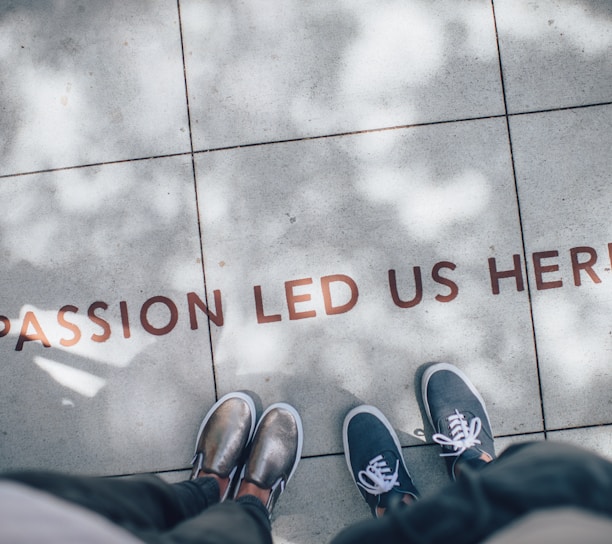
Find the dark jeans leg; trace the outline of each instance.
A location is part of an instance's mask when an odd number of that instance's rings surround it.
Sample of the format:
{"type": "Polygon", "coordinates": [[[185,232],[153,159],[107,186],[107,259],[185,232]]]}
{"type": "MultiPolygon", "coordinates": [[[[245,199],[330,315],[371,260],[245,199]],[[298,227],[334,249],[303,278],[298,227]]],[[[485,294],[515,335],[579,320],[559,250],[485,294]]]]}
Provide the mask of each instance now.
{"type": "Polygon", "coordinates": [[[264,505],[256,497],[246,496],[234,501],[227,501],[214,505],[198,515],[181,523],[165,535],[163,542],[178,544],[272,544],[271,529],[267,511],[264,505]]]}
{"type": "Polygon", "coordinates": [[[536,510],[560,507],[576,507],[595,513],[612,516],[612,463],[590,452],[574,446],[550,442],[537,442],[511,446],[498,459],[478,472],[464,466],[456,483],[449,485],[436,494],[404,509],[393,511],[380,520],[368,520],[348,528],[333,539],[332,544],[361,544],[378,541],[390,544],[452,541],[456,544],[478,542],[522,516],[536,510]]]}
{"type": "Polygon", "coordinates": [[[195,481],[172,485],[166,483],[152,475],[124,478],[106,478],[75,476],[51,472],[29,471],[2,475],[2,477],[48,493],[101,515],[117,525],[135,534],[143,532],[165,532],[192,516],[196,515],[219,500],[219,485],[213,479],[203,478],[195,481]]]}
{"type": "Polygon", "coordinates": [[[272,544],[271,531],[267,510],[257,498],[249,496],[219,504],[219,486],[213,478],[203,478],[171,485],[154,476],[143,476],[127,478],[105,478],[74,476],[48,472],[22,472],[3,475],[1,477],[48,493],[101,515],[146,542],[158,544],[272,544]]]}

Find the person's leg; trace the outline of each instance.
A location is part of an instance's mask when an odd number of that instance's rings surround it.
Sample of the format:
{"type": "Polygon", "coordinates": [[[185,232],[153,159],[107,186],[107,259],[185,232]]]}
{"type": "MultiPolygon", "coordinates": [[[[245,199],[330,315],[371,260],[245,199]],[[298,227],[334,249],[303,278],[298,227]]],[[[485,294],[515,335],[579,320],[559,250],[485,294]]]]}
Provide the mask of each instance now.
{"type": "Polygon", "coordinates": [[[480,469],[495,458],[494,441],[490,422],[484,400],[476,388],[464,373],[454,366],[446,363],[437,363],[428,367],[423,374],[421,387],[423,401],[429,423],[434,430],[433,440],[442,446],[442,456],[446,461],[450,477],[455,480],[462,466],[468,466],[473,469],[480,469]]]}
{"type": "Polygon", "coordinates": [[[511,446],[499,458],[480,471],[464,466],[456,481],[433,495],[418,501],[408,508],[393,510],[381,519],[365,521],[347,528],[332,540],[332,544],[363,544],[376,541],[392,544],[408,544],[426,542],[452,542],[458,544],[482,541],[492,534],[531,512],[564,507],[573,507],[608,517],[612,516],[612,463],[590,452],[571,445],[544,441],[511,446]]]}
{"type": "MultiPolygon", "coordinates": [[[[428,367],[422,378],[422,395],[428,418],[434,430],[433,439],[443,447],[442,455],[447,461],[450,476],[454,479],[463,463],[474,468],[482,468],[495,457],[491,427],[483,399],[468,378],[457,368],[444,362],[428,367]]],[[[349,470],[361,494],[369,505],[375,517],[380,517],[390,503],[399,496],[404,503],[411,503],[418,494],[403,460],[400,443],[395,432],[383,414],[376,408],[364,405],[351,410],[346,416],[343,428],[344,449],[349,470]]]]}
{"type": "Polygon", "coordinates": [[[464,466],[455,484],[440,492],[435,499],[419,509],[417,504],[410,516],[396,517],[395,521],[401,531],[416,532],[432,540],[450,538],[457,543],[479,541],[526,514],[538,510],[565,507],[576,507],[608,516],[612,516],[612,464],[592,453],[574,446],[543,441],[509,448],[495,461],[479,472],[464,466]]]}
{"type": "Polygon", "coordinates": [[[187,544],[271,544],[270,515],[278,499],[296,470],[301,454],[303,439],[301,419],[293,407],[283,403],[270,406],[254,430],[255,410],[248,396],[237,393],[227,395],[215,404],[204,419],[198,434],[191,480],[173,485],[167,484],[153,476],[125,479],[82,477],[39,472],[6,475],[10,479],[47,492],[99,514],[132,533],[145,542],[187,544]],[[235,488],[235,501],[213,504],[233,493],[235,488]],[[246,451],[250,451],[241,474],[237,470],[246,451]],[[253,432],[253,441],[247,450],[253,432]]]}
{"type": "Polygon", "coordinates": [[[360,493],[368,505],[374,517],[382,517],[390,507],[396,503],[409,504],[418,498],[418,494],[404,461],[399,440],[392,426],[380,410],[372,406],[362,405],[351,410],[345,418],[343,426],[343,441],[346,460],[351,475],[360,493]]]}
{"type": "Polygon", "coordinates": [[[285,403],[277,403],[268,407],[258,423],[247,460],[243,467],[237,487],[236,499],[247,496],[254,496],[264,504],[270,514],[283,491],[296,470],[301,457],[303,442],[303,428],[301,419],[297,411],[292,406],[285,403]]]}
{"type": "Polygon", "coordinates": [[[31,472],[8,475],[6,477],[86,508],[108,519],[112,522],[136,534],[145,532],[150,535],[147,540],[154,541],[153,533],[163,533],[189,518],[197,515],[227,495],[254,430],[256,418],[256,409],[252,398],[243,392],[226,394],[209,410],[201,424],[196,441],[191,480],[171,486],[152,475],[127,478],[103,478],[74,476],[45,472],[31,472]]]}
{"type": "Polygon", "coordinates": [[[401,531],[391,516],[384,516],[380,518],[364,520],[353,524],[343,529],[331,540],[330,544],[370,544],[374,543],[395,544],[408,544],[426,542],[415,539],[408,539],[403,531],[401,531]]]}
{"type": "Polygon", "coordinates": [[[377,540],[391,544],[452,541],[456,544],[479,541],[523,515],[534,510],[566,506],[574,506],[605,515],[612,515],[612,463],[584,450],[571,446],[545,442],[511,446],[496,460],[493,435],[483,399],[469,379],[453,365],[435,363],[425,371],[422,381],[422,395],[428,418],[434,430],[434,440],[441,445],[451,478],[456,481],[436,494],[405,509],[392,509],[382,519],[366,521],[348,528],[332,540],[333,544],[360,544],[377,540]]]}
{"type": "Polygon", "coordinates": [[[235,500],[228,500],[212,506],[200,514],[179,524],[171,530],[160,536],[159,542],[165,544],[272,544],[271,526],[267,510],[263,503],[254,497],[246,497],[235,500]]]}
{"type": "Polygon", "coordinates": [[[213,478],[206,478],[170,485],[154,477],[141,477],[134,479],[125,479],[82,477],[44,472],[6,474],[6,479],[40,490],[96,513],[124,529],[144,542],[159,544],[171,543],[182,544],[246,544],[271,544],[270,524],[266,507],[256,497],[248,496],[219,504],[219,486],[213,478]]]}
{"type": "MultiPolygon", "coordinates": [[[[403,491],[403,502],[411,504],[417,496],[416,489],[404,464],[399,441],[386,418],[375,408],[364,406],[352,410],[346,417],[343,429],[344,445],[348,466],[360,492],[370,506],[375,517],[381,517],[382,513],[390,514],[378,523],[366,521],[348,528],[334,540],[334,544],[342,542],[358,544],[378,540],[388,542],[402,542],[407,538],[418,542],[418,533],[409,534],[410,528],[404,525],[401,531],[395,520],[396,515],[401,515],[397,508],[384,508],[403,491]],[[376,474],[376,463],[384,463],[385,473],[376,474]],[[387,486],[387,482],[395,481],[393,487],[387,486]],[[374,478],[380,481],[371,487],[374,478]],[[368,479],[368,485],[364,485],[363,478],[368,479]]],[[[446,363],[437,363],[427,368],[422,378],[422,396],[428,419],[434,431],[433,439],[443,447],[442,457],[446,459],[450,477],[454,480],[464,465],[479,470],[495,458],[492,432],[484,401],[474,386],[460,370],[446,363]]]]}
{"type": "Polygon", "coordinates": [[[293,407],[283,403],[271,405],[264,413],[257,426],[251,445],[249,454],[237,482],[234,500],[227,500],[206,510],[199,515],[180,524],[165,535],[165,541],[177,544],[188,544],[197,542],[203,544],[272,544],[270,516],[275,505],[295,471],[300,460],[303,438],[301,419],[293,407]]]}
{"type": "Polygon", "coordinates": [[[127,478],[104,478],[69,475],[51,472],[35,471],[4,474],[3,478],[43,491],[71,503],[81,506],[106,518],[129,531],[165,531],[187,518],[219,501],[219,486],[212,479],[202,479],[197,482],[190,482],[188,487],[170,485],[154,476],[143,476],[127,478]]]}
{"type": "Polygon", "coordinates": [[[238,469],[244,460],[244,456],[254,433],[257,416],[257,411],[253,398],[245,392],[234,392],[225,395],[209,410],[202,422],[197,436],[190,478],[192,481],[204,476],[212,477],[219,485],[222,502],[229,496],[236,484],[239,475],[238,469]]]}

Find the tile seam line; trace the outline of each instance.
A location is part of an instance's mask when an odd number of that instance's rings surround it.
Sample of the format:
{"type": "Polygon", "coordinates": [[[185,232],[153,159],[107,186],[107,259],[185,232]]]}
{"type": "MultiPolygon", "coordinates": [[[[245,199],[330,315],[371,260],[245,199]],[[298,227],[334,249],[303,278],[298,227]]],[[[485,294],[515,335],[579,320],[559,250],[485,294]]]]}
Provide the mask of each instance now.
{"type": "Polygon", "coordinates": [[[599,107],[608,106],[612,105],[612,101],[606,101],[597,103],[583,104],[570,106],[566,106],[554,108],[546,108],[530,110],[508,113],[508,117],[513,117],[546,113],[550,113],[564,111],[599,107]]]}
{"type": "Polygon", "coordinates": [[[503,67],[495,7],[495,1],[491,0],[491,5],[496,41],[498,61],[505,114],[506,127],[510,156],[512,175],[514,183],[519,224],[524,263],[523,268],[525,275],[525,279],[529,308],[529,313],[533,338],[537,380],[543,431],[545,439],[547,438],[547,427],[543,393],[542,378],[538,345],[537,330],[536,332],[533,299],[529,278],[529,269],[527,261],[527,251],[523,219],[519,191],[518,181],[516,173],[512,136],[510,125],[510,118],[508,114],[508,109],[503,67]]]}
{"type": "MultiPolygon", "coordinates": [[[[147,472],[142,473],[138,472],[132,472],[109,475],[103,477],[122,477],[135,476],[145,474],[168,474],[178,472],[185,472],[191,470],[191,465],[178,468],[147,472]]],[[[589,429],[604,427],[612,427],[612,422],[608,423],[577,426],[553,428],[548,430],[548,432],[556,432],[589,429]]],[[[508,438],[516,438],[534,436],[544,433],[542,431],[531,431],[523,433],[515,433],[496,435],[494,437],[495,439],[508,438]]],[[[345,456],[343,451],[334,452],[308,455],[302,455],[301,460],[345,456]]],[[[426,443],[402,446],[402,450],[406,449],[421,448],[431,446],[438,446],[433,442],[426,442],[426,443]]]]}
{"type": "Polygon", "coordinates": [[[479,116],[448,120],[434,121],[419,123],[390,126],[335,133],[301,137],[276,140],[261,142],[257,142],[203,149],[194,151],[195,154],[209,153],[222,151],[287,143],[335,138],[365,134],[375,133],[437,125],[458,123],[491,119],[504,118],[504,114],[494,114],[496,115],[479,116]]]}
{"type": "MultiPolygon", "coordinates": [[[[181,49],[187,117],[189,132],[190,152],[193,180],[193,187],[195,202],[201,264],[203,288],[206,308],[210,308],[207,286],[205,266],[204,246],[203,242],[199,200],[198,196],[197,177],[193,141],[193,137],[188,84],[187,71],[185,56],[182,16],[180,0],[176,1],[181,49]]],[[[213,386],[215,401],[219,398],[213,347],[212,340],[212,330],[210,317],[207,314],[207,324],[213,386]]]]}
{"type": "MultiPolygon", "coordinates": [[[[0,174],[0,179],[71,170],[124,163],[177,157],[231,150],[244,148],[314,140],[381,132],[434,125],[458,123],[499,118],[504,118],[504,113],[486,116],[476,116],[466,118],[399,125],[360,130],[283,139],[248,143],[194,150],[192,142],[190,151],[154,155],[89,163],[28,171],[0,174]]],[[[190,115],[188,111],[188,122],[190,123],[190,115]]],[[[190,143],[192,138],[190,129],[190,143]]]]}
{"type": "Polygon", "coordinates": [[[178,157],[186,157],[192,155],[192,151],[187,151],[183,152],[179,152],[126,159],[122,159],[96,162],[77,165],[72,165],[60,167],[36,170],[24,172],[19,172],[7,174],[0,174],[0,179],[25,176],[74,170],[78,169],[121,164],[132,162],[139,162],[149,160],[164,159],[178,157]]]}
{"type": "MultiPolygon", "coordinates": [[[[522,433],[512,433],[508,434],[494,435],[495,440],[504,438],[523,437],[536,436],[544,433],[542,430],[535,430],[522,433]]],[[[344,455],[343,450],[338,452],[333,452],[321,454],[303,455],[301,459],[308,459],[324,457],[330,457],[344,455]]],[[[440,446],[435,442],[424,442],[419,444],[403,445],[401,449],[414,449],[432,446],[440,446]]],[[[606,426],[604,425],[592,425],[594,426],[580,427],[576,427],[576,429],[589,428],[593,427],[606,426]]],[[[556,430],[566,430],[565,428],[556,430]]],[[[608,425],[612,426],[612,424],[608,425]]]]}
{"type": "Polygon", "coordinates": [[[201,154],[245,148],[296,142],[326,139],[365,134],[383,132],[449,124],[488,120],[491,119],[506,119],[510,117],[549,113],[612,105],[612,101],[597,103],[569,106],[511,113],[497,114],[461,118],[391,126],[327,134],[284,139],[233,145],[204,149],[195,150],[194,154],[201,154]]]}
{"type": "MultiPolygon", "coordinates": [[[[552,428],[548,429],[548,432],[557,432],[599,428],[604,427],[608,427],[612,428],[612,422],[609,423],[595,424],[566,427],[552,428]]],[[[494,435],[494,439],[515,438],[535,436],[543,434],[545,433],[541,430],[537,430],[520,433],[509,433],[494,435]]],[[[310,459],[340,456],[345,456],[343,451],[338,452],[334,452],[319,454],[307,455],[303,455],[301,459],[310,459]]],[[[440,446],[434,442],[425,442],[420,444],[404,445],[402,449],[424,448],[430,446],[440,446]]]]}
{"type": "Polygon", "coordinates": [[[197,150],[154,155],[124,159],[120,159],[65,166],[21,172],[16,172],[5,174],[0,174],[0,179],[18,177],[101,166],[170,158],[185,156],[231,150],[252,147],[331,138],[406,129],[483,120],[541,114],[612,105],[612,101],[527,111],[483,116],[477,116],[451,120],[445,120],[367,129],[329,134],[311,136],[242,144],[197,150]]]}

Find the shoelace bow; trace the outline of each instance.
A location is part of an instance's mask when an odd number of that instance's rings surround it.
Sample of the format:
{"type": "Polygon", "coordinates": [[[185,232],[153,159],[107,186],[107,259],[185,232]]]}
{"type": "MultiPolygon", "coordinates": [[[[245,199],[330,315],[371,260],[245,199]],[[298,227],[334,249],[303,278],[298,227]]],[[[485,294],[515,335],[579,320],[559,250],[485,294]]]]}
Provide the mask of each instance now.
{"type": "Polygon", "coordinates": [[[371,460],[365,470],[359,471],[357,484],[364,488],[369,494],[378,495],[388,492],[395,486],[399,486],[398,477],[399,460],[396,461],[395,471],[392,471],[387,462],[381,454],[371,460]]]}
{"type": "Polygon", "coordinates": [[[451,436],[449,437],[441,433],[434,434],[432,439],[443,447],[453,447],[455,451],[439,455],[443,457],[450,456],[459,456],[468,449],[482,442],[477,438],[481,430],[482,426],[481,419],[477,417],[471,418],[469,426],[464,415],[456,409],[454,414],[448,417],[448,420],[451,436]]]}

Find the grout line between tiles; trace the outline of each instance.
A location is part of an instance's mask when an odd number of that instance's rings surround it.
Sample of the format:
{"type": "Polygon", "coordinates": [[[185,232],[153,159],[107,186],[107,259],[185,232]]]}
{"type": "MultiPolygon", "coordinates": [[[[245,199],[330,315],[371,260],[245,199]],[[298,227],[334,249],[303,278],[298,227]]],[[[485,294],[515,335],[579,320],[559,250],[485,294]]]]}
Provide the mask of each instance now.
{"type": "Polygon", "coordinates": [[[228,146],[198,150],[195,151],[196,154],[217,152],[245,148],[296,142],[318,140],[336,138],[340,137],[383,132],[428,126],[492,119],[501,119],[506,116],[500,113],[499,115],[479,116],[462,118],[451,120],[446,120],[426,122],[382,127],[352,131],[348,131],[328,134],[276,140],[264,142],[257,142],[228,146]]]}
{"type": "MultiPolygon", "coordinates": [[[[197,177],[193,144],[193,138],[188,86],[187,73],[185,58],[182,19],[180,0],[177,0],[177,7],[183,69],[186,105],[189,133],[191,164],[192,162],[193,188],[195,199],[196,215],[198,230],[198,235],[200,250],[200,255],[205,302],[206,308],[209,308],[209,302],[206,278],[204,252],[203,246],[202,227],[200,217],[200,209],[197,184],[197,177]]],[[[216,401],[219,398],[217,385],[217,381],[212,342],[211,319],[207,314],[207,320],[209,347],[211,360],[214,393],[216,401]]]]}
{"type": "Polygon", "coordinates": [[[0,179],[7,178],[20,177],[39,174],[73,170],[94,167],[144,161],[148,160],[163,159],[191,155],[192,151],[187,151],[185,152],[181,152],[143,157],[139,157],[127,159],[123,159],[90,163],[52,168],[6,174],[0,174],[0,179]]]}
{"type": "Polygon", "coordinates": [[[514,182],[518,215],[524,263],[523,267],[525,275],[530,317],[534,346],[534,351],[536,362],[536,371],[540,401],[540,406],[544,436],[547,439],[547,429],[540,364],[538,345],[533,306],[533,301],[529,278],[529,272],[527,260],[527,252],[518,183],[516,172],[510,121],[508,113],[507,99],[505,85],[502,59],[500,47],[494,0],[491,0],[491,4],[496,40],[502,92],[504,105],[506,125],[511,162],[512,174],[514,182]]]}
{"type": "Polygon", "coordinates": [[[244,144],[197,150],[193,153],[200,154],[270,145],[332,138],[390,131],[439,125],[459,123],[492,119],[506,119],[510,117],[546,113],[565,111],[594,107],[607,106],[612,105],[612,102],[597,103],[573,106],[569,106],[513,113],[508,113],[506,106],[504,114],[481,116],[477,116],[454,119],[408,124],[351,131],[305,137],[293,138],[260,142],[256,142],[244,144]]]}
{"type": "MultiPolygon", "coordinates": [[[[548,433],[557,432],[599,428],[612,428],[612,423],[607,423],[605,424],[598,424],[574,426],[570,427],[552,428],[547,430],[548,433]]],[[[545,431],[537,430],[520,433],[514,433],[494,435],[494,439],[529,437],[544,434],[545,431]]],[[[314,459],[340,456],[344,456],[344,452],[341,451],[322,454],[310,455],[303,455],[301,459],[314,459]]],[[[434,442],[424,442],[424,443],[402,446],[402,450],[417,448],[421,448],[439,445],[434,442]]]]}
{"type": "MultiPolygon", "coordinates": [[[[186,466],[173,469],[168,469],[143,473],[134,472],[104,476],[105,477],[121,477],[136,476],[144,474],[169,474],[179,472],[186,472],[191,470],[191,466],[186,466]]],[[[549,433],[556,432],[600,428],[612,428],[612,422],[610,423],[565,427],[548,429],[549,433]]],[[[300,460],[336,457],[344,457],[344,451],[334,452],[310,455],[303,455],[300,460]]],[[[494,439],[509,438],[516,438],[532,436],[543,434],[543,431],[530,431],[530,432],[511,434],[494,435],[494,439]]],[[[432,442],[427,442],[423,443],[406,446],[402,446],[402,450],[427,447],[432,446],[437,446],[437,444],[432,442]]]]}
{"type": "Polygon", "coordinates": [[[554,112],[581,109],[596,107],[608,106],[612,105],[612,101],[605,101],[607,102],[594,103],[579,105],[562,107],[558,108],[551,108],[511,113],[506,114],[510,117],[515,117],[520,116],[554,112]]]}
{"type": "MultiPolygon", "coordinates": [[[[4,174],[0,174],[0,180],[10,178],[84,168],[151,160],[186,156],[190,155],[232,150],[244,148],[323,139],[389,131],[438,125],[458,123],[491,119],[501,119],[529,115],[558,112],[604,106],[612,106],[612,102],[596,103],[528,111],[485,116],[478,116],[455,119],[401,125],[328,134],[241,144],[221,147],[164,154],[115,160],[104,161],[75,165],[4,174]]],[[[191,130],[190,130],[190,144],[193,149],[191,130]]]]}
{"type": "Polygon", "coordinates": [[[547,432],[551,433],[554,432],[570,431],[577,430],[589,429],[604,428],[610,427],[612,430],[612,423],[604,423],[600,424],[581,425],[564,427],[553,428],[549,428],[547,432]]]}

